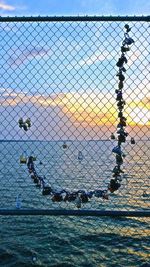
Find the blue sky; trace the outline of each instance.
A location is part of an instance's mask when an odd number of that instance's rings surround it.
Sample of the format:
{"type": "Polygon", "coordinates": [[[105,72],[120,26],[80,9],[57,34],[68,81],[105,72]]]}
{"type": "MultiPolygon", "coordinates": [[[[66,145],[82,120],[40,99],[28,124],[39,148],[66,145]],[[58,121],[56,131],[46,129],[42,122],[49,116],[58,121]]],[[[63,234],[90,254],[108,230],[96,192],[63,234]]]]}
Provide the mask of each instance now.
{"type": "MultiPolygon", "coordinates": [[[[35,139],[41,137],[52,139],[55,137],[66,139],[79,136],[85,138],[98,138],[107,132],[108,136],[111,130],[106,127],[102,131],[102,125],[111,123],[114,127],[117,122],[116,117],[115,91],[117,84],[117,79],[116,75],[117,71],[116,63],[120,49],[120,45],[124,37],[124,22],[62,22],[40,23],[36,22],[32,23],[10,23],[2,22],[0,25],[0,48],[1,52],[0,65],[0,114],[0,123],[1,127],[0,134],[0,139],[7,138],[20,138],[23,132],[18,131],[17,121],[21,117],[25,118],[30,116],[33,126],[28,133],[29,137],[35,139]]],[[[2,16],[70,15],[147,15],[150,9],[148,0],[134,1],[134,11],[133,8],[133,1],[126,1],[123,6],[121,1],[98,1],[84,0],[68,1],[49,0],[38,1],[18,0],[14,1],[8,0],[0,1],[0,11],[2,16]]],[[[148,58],[149,52],[149,48],[150,28],[147,22],[129,22],[132,29],[130,35],[135,41],[128,54],[126,89],[124,95],[127,103],[126,108],[129,123],[150,123],[149,110],[150,89],[148,84],[149,64],[148,58]]]]}
{"type": "Polygon", "coordinates": [[[7,15],[11,16],[22,15],[150,15],[150,1],[146,0],[128,0],[124,1],[116,0],[106,0],[108,1],[100,0],[41,0],[0,0],[0,15],[4,16],[7,15]]]}

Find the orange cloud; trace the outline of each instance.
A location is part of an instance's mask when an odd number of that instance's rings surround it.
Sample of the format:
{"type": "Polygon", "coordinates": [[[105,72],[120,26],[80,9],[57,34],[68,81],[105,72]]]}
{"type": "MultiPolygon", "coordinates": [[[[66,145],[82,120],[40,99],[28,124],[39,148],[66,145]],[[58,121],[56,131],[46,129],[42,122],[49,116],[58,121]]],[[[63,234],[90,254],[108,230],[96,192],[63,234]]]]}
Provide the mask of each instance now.
{"type": "MultiPolygon", "coordinates": [[[[46,95],[48,96],[40,95],[28,95],[24,93],[18,93],[8,90],[1,93],[0,102],[1,106],[13,106],[24,105],[37,106],[40,110],[40,107],[46,108],[51,107],[59,107],[63,114],[68,117],[72,124],[80,124],[85,126],[89,125],[93,127],[95,126],[108,125],[116,125],[118,122],[118,114],[116,101],[109,92],[106,96],[102,93],[95,93],[90,90],[86,92],[80,93],[61,93],[57,95],[46,95]]],[[[150,126],[150,101],[149,96],[138,101],[133,101],[127,102],[124,113],[127,118],[127,122],[129,126],[140,125],[145,125],[150,126]]]]}
{"type": "Polygon", "coordinates": [[[131,100],[127,103],[127,107],[125,109],[127,115],[128,123],[129,124],[134,126],[135,125],[145,125],[150,126],[150,97],[149,95],[146,97],[144,97],[140,99],[137,98],[132,101],[131,100]]]}
{"type": "Polygon", "coordinates": [[[142,103],[146,108],[150,109],[150,96],[147,96],[149,97],[145,97],[142,101],[142,103]]]}

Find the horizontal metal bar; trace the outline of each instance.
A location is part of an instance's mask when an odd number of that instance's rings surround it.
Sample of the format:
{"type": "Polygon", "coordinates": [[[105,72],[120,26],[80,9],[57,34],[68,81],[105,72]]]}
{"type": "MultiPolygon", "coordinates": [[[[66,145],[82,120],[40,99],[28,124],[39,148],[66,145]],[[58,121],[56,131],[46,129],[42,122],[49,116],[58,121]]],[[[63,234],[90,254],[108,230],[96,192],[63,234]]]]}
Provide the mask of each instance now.
{"type": "Polygon", "coordinates": [[[45,22],[53,22],[55,21],[60,22],[64,22],[71,21],[69,22],[78,21],[117,21],[144,21],[149,22],[150,20],[150,16],[45,16],[33,16],[35,17],[29,16],[31,17],[0,17],[0,22],[45,22]]]}
{"type": "MultiPolygon", "coordinates": [[[[69,139],[60,139],[56,140],[52,139],[50,140],[46,140],[42,139],[44,140],[32,139],[19,139],[21,140],[17,139],[16,140],[12,139],[13,140],[9,139],[8,140],[6,139],[0,139],[0,143],[17,142],[18,144],[18,142],[20,143],[27,142],[25,143],[34,142],[61,142],[59,143],[66,142],[71,142],[69,143],[77,141],[80,142],[84,141],[89,142],[95,142],[102,141],[109,142],[112,140],[108,139],[104,139],[100,138],[102,139],[98,138],[100,139],[90,139],[84,140],[86,139],[81,140],[73,139],[75,140],[69,139]]],[[[150,141],[150,138],[145,139],[141,138],[137,139],[136,138],[136,142],[142,141],[140,142],[150,141]]],[[[125,141],[130,143],[130,140],[127,140],[125,141]]]]}
{"type": "Polygon", "coordinates": [[[0,209],[0,215],[15,215],[19,216],[20,215],[39,215],[58,216],[91,216],[102,217],[106,216],[113,217],[126,217],[124,216],[131,217],[150,217],[150,210],[142,211],[119,211],[113,210],[115,211],[109,210],[65,210],[61,209],[57,210],[48,209],[50,210],[40,209],[0,209]]]}

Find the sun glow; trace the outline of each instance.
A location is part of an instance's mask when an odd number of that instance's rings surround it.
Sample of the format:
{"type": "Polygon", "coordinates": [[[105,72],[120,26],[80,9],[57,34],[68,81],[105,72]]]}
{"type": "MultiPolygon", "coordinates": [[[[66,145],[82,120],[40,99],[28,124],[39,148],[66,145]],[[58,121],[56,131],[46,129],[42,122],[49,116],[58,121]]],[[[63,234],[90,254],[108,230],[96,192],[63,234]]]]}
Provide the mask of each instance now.
{"type": "Polygon", "coordinates": [[[133,108],[135,109],[131,111],[130,116],[134,122],[140,125],[144,125],[148,123],[149,121],[150,123],[150,112],[147,108],[143,108],[137,107],[135,108],[133,108]]]}
{"type": "MultiPolygon", "coordinates": [[[[65,116],[69,119],[72,124],[77,123],[92,126],[92,127],[96,126],[105,125],[103,124],[115,126],[119,121],[117,107],[115,97],[114,99],[110,93],[104,94],[100,92],[96,93],[89,90],[86,92],[81,92],[67,93],[65,94],[61,93],[57,95],[53,94],[48,96],[40,95],[31,96],[26,94],[20,93],[14,93],[13,91],[5,92],[1,92],[0,102],[1,106],[13,106],[13,107],[21,105],[23,103],[31,106],[31,103],[34,107],[37,106],[39,110],[41,106],[45,108],[45,109],[59,107],[59,108],[65,116]]],[[[127,119],[127,125],[132,126],[138,125],[141,126],[150,126],[150,112],[149,97],[136,101],[131,101],[126,103],[124,110],[124,114],[127,119]]],[[[62,119],[63,121],[63,114],[62,119]]]]}

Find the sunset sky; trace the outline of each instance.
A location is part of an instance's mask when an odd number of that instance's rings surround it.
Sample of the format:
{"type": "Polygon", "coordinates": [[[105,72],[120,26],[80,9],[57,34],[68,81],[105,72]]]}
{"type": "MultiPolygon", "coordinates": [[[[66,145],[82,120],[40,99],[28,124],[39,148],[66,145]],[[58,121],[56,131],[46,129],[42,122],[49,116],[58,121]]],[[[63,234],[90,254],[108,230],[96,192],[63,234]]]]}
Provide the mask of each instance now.
{"type": "MultiPolygon", "coordinates": [[[[15,139],[21,138],[46,139],[56,139],[85,138],[89,139],[108,138],[118,123],[115,90],[118,84],[116,63],[118,59],[118,55],[123,37],[123,29],[124,23],[99,23],[95,22],[85,23],[57,23],[4,23],[0,23],[1,41],[0,96],[1,125],[0,138],[15,139]],[[32,127],[26,134],[18,127],[17,122],[20,117],[31,117],[32,127]]],[[[150,64],[148,58],[149,54],[150,30],[148,23],[130,22],[132,29],[130,35],[135,41],[127,55],[128,60],[124,91],[124,98],[126,102],[124,114],[127,118],[128,131],[135,135],[143,136],[143,131],[148,137],[150,122],[150,88],[148,76],[150,64]]],[[[148,1],[135,1],[134,10],[130,0],[123,6],[120,1],[109,1],[101,6],[101,1],[21,1],[0,1],[0,11],[2,16],[41,15],[101,15],[142,15],[147,15],[150,8],[148,1]]]]}

